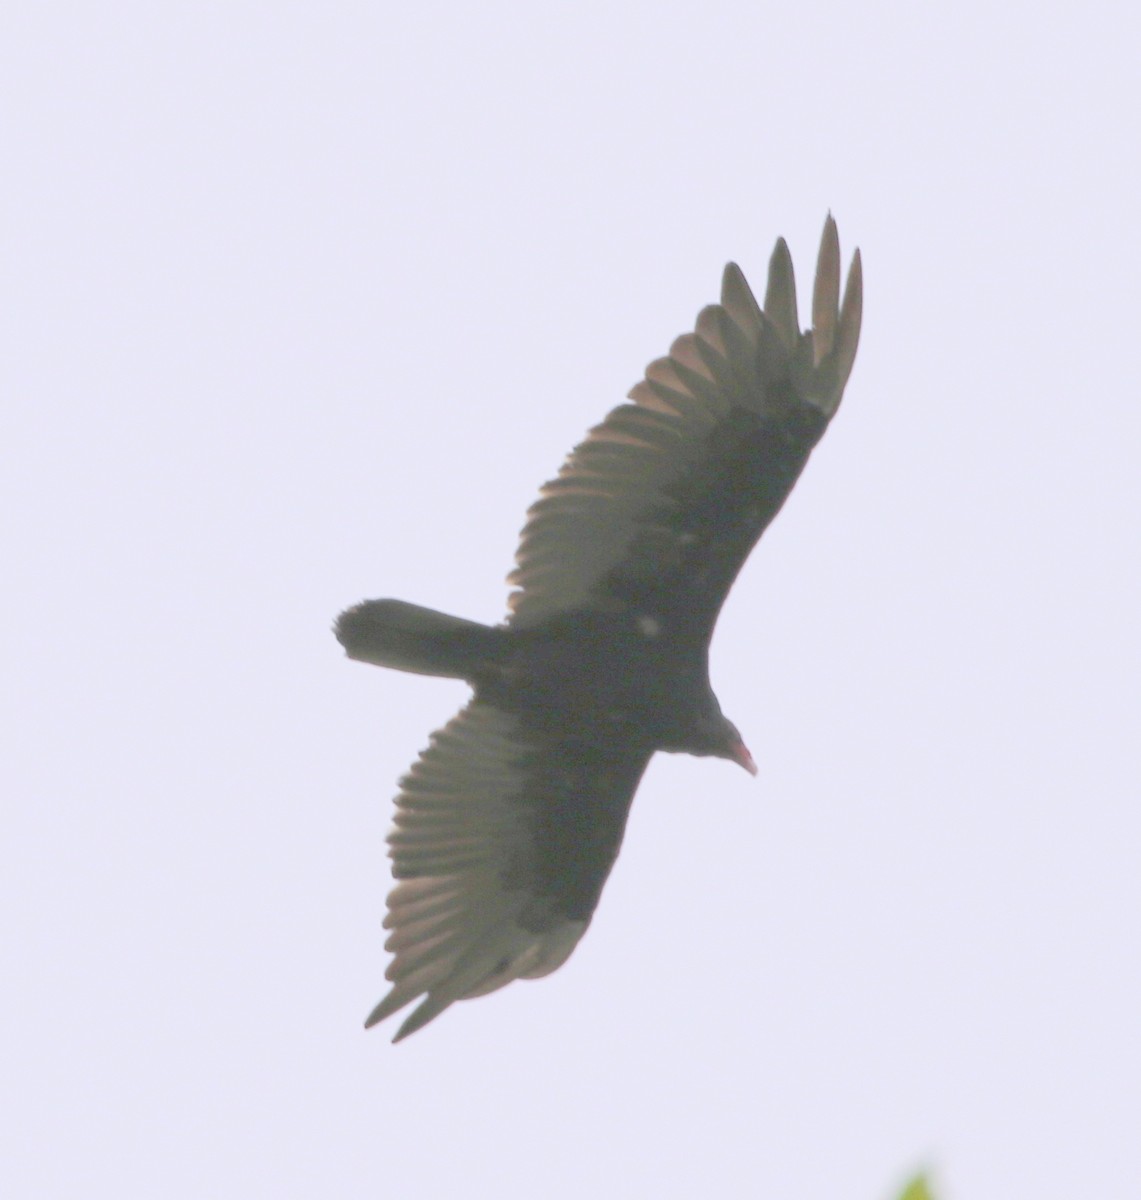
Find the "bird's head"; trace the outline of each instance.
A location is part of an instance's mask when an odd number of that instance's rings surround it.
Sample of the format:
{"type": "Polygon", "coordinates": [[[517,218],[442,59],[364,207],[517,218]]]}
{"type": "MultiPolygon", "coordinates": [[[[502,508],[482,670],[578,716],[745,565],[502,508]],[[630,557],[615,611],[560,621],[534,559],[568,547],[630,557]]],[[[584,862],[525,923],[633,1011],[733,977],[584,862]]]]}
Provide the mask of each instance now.
{"type": "Polygon", "coordinates": [[[758,774],[758,769],[752,756],[735,725],[726,718],[722,717],[723,740],[719,749],[714,752],[719,756],[728,759],[738,764],[754,776],[758,774]]]}
{"type": "Polygon", "coordinates": [[[720,712],[719,707],[700,714],[692,729],[692,739],[684,748],[688,753],[720,757],[734,762],[755,776],[758,770],[753,758],[736,726],[720,712]]]}

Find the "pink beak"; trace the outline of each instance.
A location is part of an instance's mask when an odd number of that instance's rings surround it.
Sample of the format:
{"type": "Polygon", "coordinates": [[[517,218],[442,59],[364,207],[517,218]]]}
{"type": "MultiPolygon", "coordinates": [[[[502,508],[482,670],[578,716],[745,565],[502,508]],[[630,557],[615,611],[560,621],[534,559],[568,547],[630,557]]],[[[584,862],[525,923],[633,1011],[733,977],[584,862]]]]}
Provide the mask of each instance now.
{"type": "Polygon", "coordinates": [[[738,741],[732,748],[732,760],[741,766],[753,776],[757,775],[758,769],[750,752],[742,741],[738,741]]]}

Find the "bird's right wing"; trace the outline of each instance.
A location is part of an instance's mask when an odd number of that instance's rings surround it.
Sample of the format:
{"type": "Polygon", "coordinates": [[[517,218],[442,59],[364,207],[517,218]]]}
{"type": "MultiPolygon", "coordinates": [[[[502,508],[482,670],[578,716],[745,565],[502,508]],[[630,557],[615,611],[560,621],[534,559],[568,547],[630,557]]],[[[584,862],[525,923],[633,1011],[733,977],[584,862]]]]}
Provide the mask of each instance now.
{"type": "Polygon", "coordinates": [[[562,965],[586,930],[619,848],[633,795],[650,753],[566,739],[476,699],[431,738],[431,744],[403,780],[389,846],[397,885],[390,893],[385,927],[392,930],[385,947],[395,953],[386,975],[393,986],[365,1023],[370,1027],[421,996],[425,998],[398,1030],[396,1041],[417,1030],[458,999],[485,994],[516,979],[542,976],[562,965]]]}
{"type": "Polygon", "coordinates": [[[752,547],[784,501],[837,407],[855,357],[861,323],[862,274],[857,250],[840,304],[840,256],[835,222],[828,217],[821,244],[812,303],[813,329],[799,331],[792,261],[782,239],[771,257],[764,307],[759,306],[740,270],[732,263],[724,271],[721,303],[702,310],[694,333],[676,339],[667,357],[653,362],[629,398],[592,429],[530,509],[518,549],[509,623],[517,627],[536,625],[561,612],[582,608],[616,612],[632,609],[660,622],[683,615],[695,634],[709,634],[728,589],[752,547]]]}

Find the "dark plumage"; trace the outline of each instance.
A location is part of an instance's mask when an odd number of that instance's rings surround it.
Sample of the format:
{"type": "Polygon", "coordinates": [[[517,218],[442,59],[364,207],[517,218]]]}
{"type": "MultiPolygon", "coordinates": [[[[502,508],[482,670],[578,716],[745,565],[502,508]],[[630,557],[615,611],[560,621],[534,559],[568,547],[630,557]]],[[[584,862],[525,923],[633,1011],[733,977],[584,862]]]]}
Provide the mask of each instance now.
{"type": "Polygon", "coordinates": [[[415,1031],[458,999],[485,994],[517,978],[539,977],[562,965],[586,929],[620,846],[632,798],[651,755],[658,750],[721,756],[756,772],[736,727],[722,715],[708,680],[708,646],[722,601],[748,554],[786,498],[838,405],[856,353],[862,310],[861,264],[857,250],[839,303],[840,256],[835,224],[829,216],[823,232],[812,304],[813,331],[799,332],[792,262],[783,239],[773,252],[763,312],[735,264],[725,267],[721,303],[702,310],[694,333],[680,337],[621,405],[587,435],[531,508],[522,534],[506,623],[492,628],[394,600],[364,602],[340,615],[335,632],[351,658],[403,670],[466,679],[474,698],[432,741],[402,782],[390,845],[396,886],[387,898],[391,989],[365,1023],[370,1026],[423,996],[395,1040],[415,1031]]]}

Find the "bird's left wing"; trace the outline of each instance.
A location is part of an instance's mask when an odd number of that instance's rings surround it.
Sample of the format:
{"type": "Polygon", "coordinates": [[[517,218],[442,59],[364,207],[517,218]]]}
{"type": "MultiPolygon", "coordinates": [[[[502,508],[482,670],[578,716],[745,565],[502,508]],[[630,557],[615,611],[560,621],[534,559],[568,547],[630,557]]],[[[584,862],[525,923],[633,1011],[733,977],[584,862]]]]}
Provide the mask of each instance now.
{"type": "Polygon", "coordinates": [[[576,609],[633,610],[669,620],[671,606],[703,633],[709,634],[728,589],[756,540],[781,506],[837,407],[856,354],[862,312],[862,273],[857,250],[840,304],[840,253],[835,222],[828,217],[821,243],[812,303],[813,329],[799,331],[792,261],[782,238],[772,255],[764,307],[759,306],[740,270],[732,263],[724,271],[721,303],[702,310],[694,333],[677,338],[668,357],[653,362],[629,399],[589,433],[530,509],[518,549],[509,623],[519,628],[538,624],[557,613],[576,609]]]}
{"type": "Polygon", "coordinates": [[[421,996],[423,1000],[399,1029],[395,1041],[417,1030],[457,1000],[485,994],[519,978],[541,977],[562,965],[586,930],[619,848],[633,795],[650,752],[567,739],[476,699],[432,737],[430,745],[402,782],[389,849],[397,885],[388,896],[387,947],[395,956],[385,975],[393,986],[365,1023],[370,1027],[421,996]]]}

